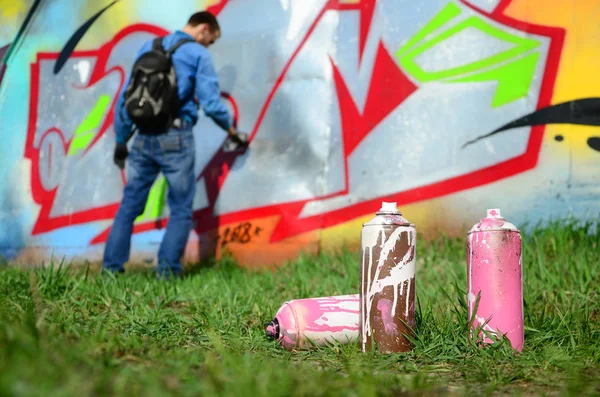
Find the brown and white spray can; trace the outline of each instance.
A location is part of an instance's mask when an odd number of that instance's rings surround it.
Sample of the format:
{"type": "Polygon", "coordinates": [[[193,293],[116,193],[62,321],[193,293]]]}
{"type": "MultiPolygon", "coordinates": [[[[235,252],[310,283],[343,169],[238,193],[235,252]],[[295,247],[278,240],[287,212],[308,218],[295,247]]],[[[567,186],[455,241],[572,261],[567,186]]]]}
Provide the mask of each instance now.
{"type": "Polygon", "coordinates": [[[363,224],[361,236],[361,252],[359,341],[362,352],[371,351],[374,347],[383,353],[405,352],[413,349],[412,343],[405,335],[413,335],[415,316],[416,227],[404,218],[394,203],[383,202],[381,208],[373,219],[363,224]]]}

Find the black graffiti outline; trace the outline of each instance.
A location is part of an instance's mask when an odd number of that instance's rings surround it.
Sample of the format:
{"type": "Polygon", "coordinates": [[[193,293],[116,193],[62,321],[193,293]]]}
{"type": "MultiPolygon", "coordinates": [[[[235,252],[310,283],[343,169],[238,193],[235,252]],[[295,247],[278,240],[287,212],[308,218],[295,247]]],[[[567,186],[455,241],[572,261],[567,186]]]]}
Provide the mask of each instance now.
{"type": "Polygon", "coordinates": [[[21,37],[23,36],[33,17],[40,5],[42,0],[35,0],[31,6],[15,38],[10,44],[9,42],[8,48],[2,59],[0,59],[0,63],[2,63],[8,66],[8,61],[15,47],[19,42],[21,37]]]}
{"type": "MultiPolygon", "coordinates": [[[[514,120],[487,134],[478,137],[465,143],[462,147],[463,148],[480,140],[485,139],[507,130],[522,127],[526,127],[551,124],[572,124],[590,126],[600,126],[600,97],[592,97],[588,98],[582,98],[553,105],[540,109],[514,120]]],[[[600,138],[596,137],[591,137],[587,142],[592,149],[600,152],[600,138]]]]}
{"type": "Polygon", "coordinates": [[[35,0],[31,6],[13,41],[1,49],[0,50],[0,84],[1,86],[4,76],[4,75],[8,66],[8,62],[14,50],[18,44],[26,29],[30,24],[31,20],[41,4],[41,0],[35,0]]]}
{"type": "Polygon", "coordinates": [[[102,9],[94,15],[78,28],[69,39],[59,54],[54,66],[54,70],[53,71],[54,75],[58,74],[74,51],[78,43],[93,24],[103,13],[120,0],[114,0],[114,1],[102,9]]]}

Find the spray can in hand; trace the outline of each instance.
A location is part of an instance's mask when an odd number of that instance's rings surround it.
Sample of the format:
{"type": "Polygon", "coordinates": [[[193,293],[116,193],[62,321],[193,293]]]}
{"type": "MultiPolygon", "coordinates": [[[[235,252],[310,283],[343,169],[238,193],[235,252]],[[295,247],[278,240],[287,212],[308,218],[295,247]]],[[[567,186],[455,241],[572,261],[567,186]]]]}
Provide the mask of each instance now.
{"type": "Polygon", "coordinates": [[[476,338],[483,339],[483,343],[494,343],[485,333],[501,337],[505,335],[509,340],[514,350],[522,351],[524,339],[523,299],[522,288],[522,240],[518,229],[511,223],[502,217],[499,209],[488,209],[486,217],[472,227],[468,233],[467,246],[467,296],[469,321],[472,321],[472,330],[481,329],[476,338]]]}
{"type": "Polygon", "coordinates": [[[412,350],[412,344],[405,335],[411,335],[414,328],[415,309],[416,230],[414,225],[409,223],[396,208],[396,203],[383,202],[381,208],[373,219],[363,225],[361,237],[360,326],[360,345],[363,352],[372,350],[374,343],[381,353],[403,352],[412,350]]]}
{"type": "Polygon", "coordinates": [[[345,344],[358,341],[359,303],[359,294],[313,298],[291,300],[284,303],[276,314],[274,319],[266,325],[266,335],[270,338],[277,340],[287,351],[309,348],[315,346],[321,346],[334,342],[345,344]]]}
{"type": "Polygon", "coordinates": [[[245,151],[248,147],[249,143],[249,138],[247,133],[238,132],[235,136],[228,136],[223,143],[223,151],[226,153],[237,152],[241,152],[245,151]]]}

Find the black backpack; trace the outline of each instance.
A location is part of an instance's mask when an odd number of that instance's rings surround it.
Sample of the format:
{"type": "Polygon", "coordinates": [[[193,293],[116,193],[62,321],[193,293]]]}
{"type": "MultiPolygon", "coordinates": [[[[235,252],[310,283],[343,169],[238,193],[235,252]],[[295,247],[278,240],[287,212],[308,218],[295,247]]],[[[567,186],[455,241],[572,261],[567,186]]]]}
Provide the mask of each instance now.
{"type": "Polygon", "coordinates": [[[171,61],[171,57],[175,50],[185,43],[195,41],[191,39],[184,39],[176,43],[173,47],[166,51],[162,47],[162,37],[158,37],[152,41],[152,50],[144,54],[133,64],[130,81],[124,93],[125,109],[131,119],[138,127],[148,132],[162,133],[170,127],[180,106],[178,95],[176,74],[171,61]]]}

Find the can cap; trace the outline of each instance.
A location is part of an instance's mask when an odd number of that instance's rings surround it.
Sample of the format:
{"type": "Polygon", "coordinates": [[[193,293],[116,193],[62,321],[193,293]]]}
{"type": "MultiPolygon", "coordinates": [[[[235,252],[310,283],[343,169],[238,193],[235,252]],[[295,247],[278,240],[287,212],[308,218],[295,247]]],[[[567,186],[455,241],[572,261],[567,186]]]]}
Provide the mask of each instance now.
{"type": "Polygon", "coordinates": [[[497,207],[492,209],[487,209],[486,217],[482,219],[470,229],[469,233],[481,231],[485,231],[496,230],[500,231],[504,230],[509,231],[514,231],[518,232],[518,230],[513,224],[509,222],[501,215],[501,211],[497,207]]]}
{"type": "Polygon", "coordinates": [[[397,208],[397,203],[395,202],[382,202],[381,208],[379,209],[378,213],[389,213],[400,214],[400,212],[397,208]]]}
{"type": "Polygon", "coordinates": [[[265,331],[266,335],[268,338],[278,340],[280,335],[280,329],[277,317],[270,322],[266,324],[265,325],[265,331]]]}
{"type": "Polygon", "coordinates": [[[398,210],[396,202],[382,202],[381,208],[376,212],[376,216],[367,222],[363,224],[363,226],[380,225],[412,226],[411,225],[408,220],[403,217],[401,212],[398,210]]]}

